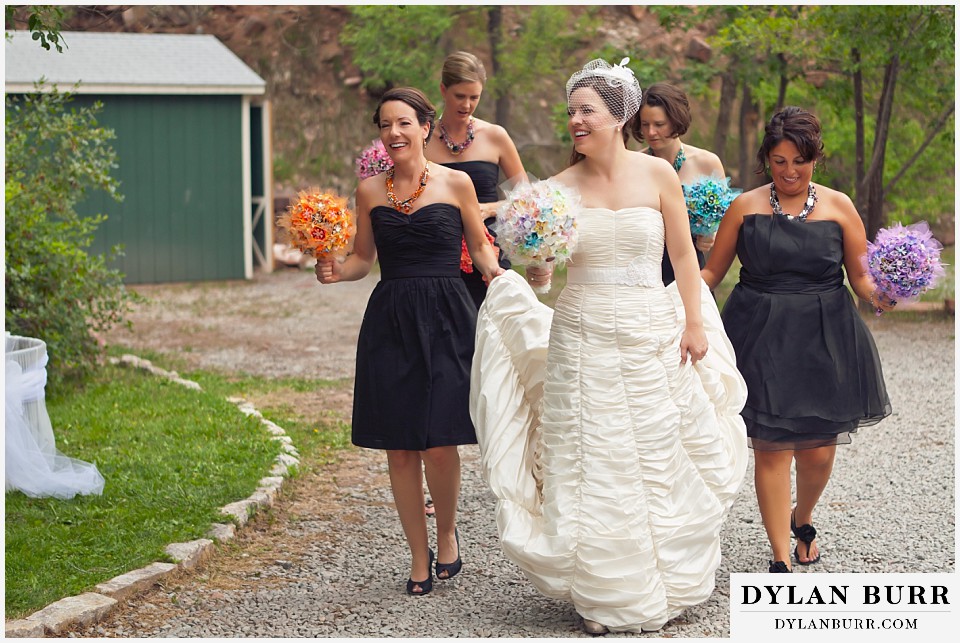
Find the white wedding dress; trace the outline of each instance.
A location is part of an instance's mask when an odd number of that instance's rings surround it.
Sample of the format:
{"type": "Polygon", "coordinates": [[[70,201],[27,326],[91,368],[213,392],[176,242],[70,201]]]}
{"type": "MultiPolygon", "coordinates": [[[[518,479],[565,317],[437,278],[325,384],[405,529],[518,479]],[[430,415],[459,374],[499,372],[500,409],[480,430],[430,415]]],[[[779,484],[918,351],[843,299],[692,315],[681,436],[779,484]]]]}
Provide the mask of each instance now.
{"type": "Polygon", "coordinates": [[[719,536],[723,519],[744,481],[747,458],[746,432],[739,414],[746,400],[746,388],[714,302],[703,281],[701,299],[709,347],[707,356],[694,366],[679,364],[683,309],[675,285],[664,289],[660,274],[664,240],[662,213],[650,208],[607,209],[589,208],[578,214],[579,242],[569,264],[567,283],[553,310],[539,302],[527,283],[514,271],[493,280],[479,314],[471,384],[471,410],[481,451],[484,476],[498,499],[496,518],[504,552],[546,596],[573,602],[578,613],[615,631],[652,631],[712,594],[720,558],[719,536]]]}

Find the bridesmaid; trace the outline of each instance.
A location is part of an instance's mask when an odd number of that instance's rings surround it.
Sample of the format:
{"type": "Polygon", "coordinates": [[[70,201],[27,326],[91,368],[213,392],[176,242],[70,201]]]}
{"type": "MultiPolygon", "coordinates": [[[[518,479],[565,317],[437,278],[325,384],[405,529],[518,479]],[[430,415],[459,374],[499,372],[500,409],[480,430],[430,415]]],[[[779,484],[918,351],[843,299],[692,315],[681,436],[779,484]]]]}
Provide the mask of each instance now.
{"type": "Polygon", "coordinates": [[[701,276],[711,289],[719,285],[736,255],[742,264],[739,280],[724,307],[721,317],[736,355],[737,366],[747,383],[748,395],[742,414],[754,453],[757,502],[773,555],[768,572],[792,572],[790,553],[791,533],[798,539],[793,551],[794,562],[803,566],[819,562],[821,555],[812,516],[832,474],[837,444],[847,444],[859,427],[876,423],[892,412],[875,343],[849,292],[883,311],[895,304],[877,295],[876,287],[861,260],[868,248],[863,222],[849,196],[813,181],[814,167],[824,158],[820,122],[812,113],[797,107],[786,107],[770,118],[758,153],[756,174],[770,173],[772,182],[738,196],[720,223],[715,247],[701,276]],[[791,472],[796,478],[796,503],[792,505],[791,472]]]}
{"type": "Polygon", "coordinates": [[[357,446],[385,450],[395,504],[412,558],[406,593],[416,596],[426,595],[433,589],[433,566],[439,580],[451,579],[462,569],[456,520],[460,483],[459,445],[477,442],[468,407],[470,369],[474,346],[476,311],[458,274],[461,240],[464,235],[476,269],[489,280],[503,272],[497,264],[495,250],[485,237],[473,185],[464,174],[429,162],[423,153],[434,129],[435,109],[418,89],[402,87],[389,90],[382,97],[372,118],[394,166],[388,171],[360,181],[356,194],[357,230],[353,253],[341,261],[320,257],[314,271],[323,285],[364,278],[379,259],[381,278],[369,299],[358,338],[351,441],[357,446]],[[424,475],[436,505],[437,535],[436,563],[428,543],[423,490],[424,475]]]}
{"type": "MultiPolygon", "coordinates": [[[[503,127],[477,118],[473,115],[481,97],[486,80],[486,72],[482,63],[474,54],[461,51],[448,55],[442,66],[440,89],[443,101],[443,112],[437,123],[437,135],[427,145],[426,156],[430,161],[467,173],[473,181],[485,223],[492,236],[496,237],[490,227],[494,222],[498,201],[497,187],[501,173],[508,180],[525,177],[524,169],[515,145],[503,127]]],[[[460,273],[478,309],[486,295],[486,285],[478,271],[460,273]]],[[[500,256],[500,267],[509,269],[511,264],[505,257],[500,256]]]]}
{"type": "MultiPolygon", "coordinates": [[[[718,156],[712,152],[682,142],[680,136],[686,133],[692,120],[688,98],[683,91],[670,84],[661,82],[650,85],[643,95],[639,115],[632,123],[632,135],[638,141],[647,145],[646,153],[668,160],[677,172],[682,184],[689,185],[702,176],[713,176],[722,180],[725,176],[724,168],[718,156]]],[[[710,251],[716,238],[714,234],[709,236],[693,235],[698,263],[702,269],[705,264],[705,253],[710,251]]],[[[664,285],[668,285],[675,280],[672,264],[664,253],[662,271],[664,285]]]]}

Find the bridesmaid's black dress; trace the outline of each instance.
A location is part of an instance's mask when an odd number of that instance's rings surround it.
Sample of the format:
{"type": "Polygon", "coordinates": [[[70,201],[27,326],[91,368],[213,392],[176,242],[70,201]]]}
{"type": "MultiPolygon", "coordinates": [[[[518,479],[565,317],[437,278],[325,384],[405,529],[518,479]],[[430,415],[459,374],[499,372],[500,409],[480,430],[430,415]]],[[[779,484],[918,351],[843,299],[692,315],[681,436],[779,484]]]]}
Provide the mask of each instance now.
{"type": "Polygon", "coordinates": [[[742,413],[753,448],[760,450],[800,449],[847,443],[860,426],[873,424],[892,413],[877,348],[844,283],[842,227],[834,221],[789,219],[784,216],[756,214],[745,216],[737,241],[737,253],[742,264],[740,279],[722,311],[723,324],[737,356],[737,366],[747,382],[748,398],[742,413]]]}
{"type": "MultiPolygon", "coordinates": [[[[488,161],[466,161],[460,162],[443,163],[446,167],[467,173],[474,184],[479,203],[492,203],[498,200],[497,188],[499,177],[499,166],[495,163],[488,161]]],[[[479,271],[475,269],[472,273],[460,273],[478,310],[484,299],[487,287],[479,271]]],[[[492,216],[485,219],[484,223],[492,236],[496,239],[496,234],[492,227],[496,218],[492,216]]],[[[501,253],[499,264],[504,270],[508,270],[512,267],[508,259],[501,253]]]]}
{"type": "Polygon", "coordinates": [[[373,207],[370,214],[382,277],[369,298],[358,338],[353,412],[352,443],[361,447],[396,450],[423,450],[434,447],[477,443],[469,411],[469,389],[477,310],[460,276],[462,222],[460,210],[455,205],[432,202],[407,215],[386,206],[373,207]]]}

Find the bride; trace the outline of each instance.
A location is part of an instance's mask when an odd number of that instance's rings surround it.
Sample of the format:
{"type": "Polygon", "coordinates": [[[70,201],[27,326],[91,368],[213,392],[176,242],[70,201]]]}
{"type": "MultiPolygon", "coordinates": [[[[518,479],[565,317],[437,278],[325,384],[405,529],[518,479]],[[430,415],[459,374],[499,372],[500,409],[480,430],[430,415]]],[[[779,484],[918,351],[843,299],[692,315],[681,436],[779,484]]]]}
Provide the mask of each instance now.
{"type": "MultiPolygon", "coordinates": [[[[588,633],[656,631],[686,608],[709,598],[720,559],[719,533],[725,515],[743,482],[747,459],[745,431],[739,415],[747,394],[715,305],[700,278],[679,178],[667,161],[627,149],[624,127],[639,109],[641,90],[630,69],[595,59],[567,82],[568,127],[575,144],[569,167],[554,178],[579,192],[583,206],[578,216],[579,241],[568,265],[567,282],[552,311],[540,303],[522,278],[508,272],[493,281],[479,315],[471,387],[471,410],[480,443],[485,477],[498,499],[497,520],[504,552],[546,596],[572,602],[588,633]],[[660,265],[665,244],[676,274],[676,285],[663,287],[660,265]]],[[[550,277],[537,273],[533,284],[550,277]]]]}

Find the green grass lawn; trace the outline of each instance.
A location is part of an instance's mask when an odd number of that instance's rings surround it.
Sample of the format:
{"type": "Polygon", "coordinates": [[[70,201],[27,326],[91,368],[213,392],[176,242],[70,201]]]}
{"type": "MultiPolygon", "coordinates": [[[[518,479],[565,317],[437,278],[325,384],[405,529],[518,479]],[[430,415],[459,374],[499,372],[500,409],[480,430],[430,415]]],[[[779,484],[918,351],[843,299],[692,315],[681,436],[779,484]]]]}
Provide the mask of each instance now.
{"type": "Polygon", "coordinates": [[[269,470],[280,448],[256,419],[246,417],[218,391],[198,392],[136,369],[108,365],[84,388],[46,401],[60,452],[96,464],[107,482],[102,496],[78,496],[71,500],[35,499],[14,491],[5,495],[5,618],[19,618],[58,599],[91,590],[98,583],[165,558],[165,545],[204,537],[212,523],[224,520],[218,508],[249,496],[269,470]]]}

